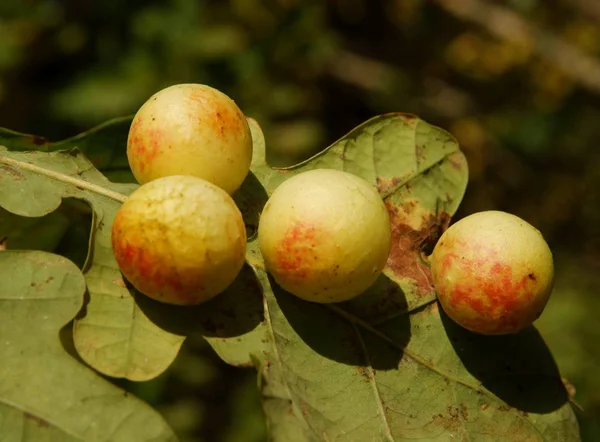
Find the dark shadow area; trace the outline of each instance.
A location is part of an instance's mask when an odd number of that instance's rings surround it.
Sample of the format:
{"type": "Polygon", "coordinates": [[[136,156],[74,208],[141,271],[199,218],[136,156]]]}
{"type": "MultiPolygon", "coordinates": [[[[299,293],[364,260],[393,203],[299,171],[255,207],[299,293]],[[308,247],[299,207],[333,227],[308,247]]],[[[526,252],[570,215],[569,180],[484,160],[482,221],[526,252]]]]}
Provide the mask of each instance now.
{"type": "Polygon", "coordinates": [[[380,323],[391,317],[395,317],[406,313],[408,309],[408,305],[405,293],[399,285],[383,274],[363,294],[351,300],[339,304],[343,309],[369,323],[380,323]]]}
{"type": "Polygon", "coordinates": [[[175,334],[186,336],[199,333],[204,336],[225,338],[239,336],[252,330],[263,321],[264,315],[262,297],[262,288],[253,271],[248,265],[244,265],[240,273],[229,288],[214,298],[200,305],[194,306],[179,306],[158,302],[140,293],[127,282],[127,286],[136,303],[149,319],[162,329],[175,334]]]}
{"type": "Polygon", "coordinates": [[[70,221],[69,225],[57,246],[54,252],[63,256],[74,262],[80,269],[84,269],[84,267],[89,251],[87,247],[81,247],[82,244],[88,243],[90,237],[93,219],[92,213],[92,209],[88,203],[80,199],[72,198],[64,198],[58,210],[67,217],[70,221]]]}
{"type": "MultiPolygon", "coordinates": [[[[57,142],[53,142],[49,147],[50,151],[78,148],[91,161],[94,166],[102,172],[126,171],[130,172],[127,156],[126,142],[132,119],[132,116],[126,117],[115,118],[89,129],[84,132],[69,138],[57,142]]],[[[136,183],[134,178],[131,182],[136,183]]]]}
{"type": "Polygon", "coordinates": [[[40,250],[55,253],[63,256],[72,261],[81,269],[85,261],[88,250],[87,245],[91,230],[92,214],[89,204],[77,198],[63,198],[56,210],[39,217],[26,217],[14,214],[0,207],[0,238],[7,237],[6,248],[14,250],[40,250]]]}
{"type": "MultiPolygon", "coordinates": [[[[398,340],[396,348],[364,327],[334,311],[326,305],[304,301],[285,291],[270,277],[270,282],[278,305],[289,324],[302,340],[316,352],[325,357],[340,363],[362,367],[369,366],[377,370],[386,370],[397,369],[399,361],[402,357],[402,350],[410,338],[410,324],[407,315],[401,315],[395,320],[398,330],[398,336],[403,336],[403,340],[398,340]]],[[[373,304],[380,305],[385,302],[382,295],[374,288],[387,286],[394,283],[383,275],[374,287],[360,296],[366,298],[360,301],[365,311],[369,311],[367,306],[372,298],[373,304]]],[[[345,311],[353,317],[362,320],[359,311],[346,309],[348,303],[331,304],[345,311]]]]}
{"type": "MultiPolygon", "coordinates": [[[[152,380],[140,382],[103,376],[109,381],[140,399],[152,404],[160,404],[157,409],[162,413],[167,412],[183,402],[189,404],[197,401],[211,405],[205,408],[192,408],[196,412],[192,417],[198,421],[197,429],[186,440],[212,440],[222,429],[236,424],[241,419],[236,411],[240,401],[246,399],[240,396],[240,385],[249,385],[252,389],[256,382],[256,372],[251,369],[244,369],[226,364],[219,357],[205,340],[196,334],[185,340],[173,364],[164,372],[152,380]]],[[[259,398],[256,394],[254,401],[256,409],[261,413],[259,398]]]]}
{"type": "Polygon", "coordinates": [[[268,195],[265,189],[253,172],[249,172],[245,180],[240,187],[232,196],[235,202],[242,214],[246,227],[247,239],[249,243],[257,234],[260,216],[264,206],[268,199],[268,195]]]}
{"type": "Polygon", "coordinates": [[[73,320],[59,330],[59,338],[62,346],[67,353],[77,361],[82,364],[89,366],[80,356],[75,347],[73,336],[73,320]]]}
{"type": "Polygon", "coordinates": [[[91,299],[90,294],[87,288],[88,287],[86,287],[81,308],[77,314],[74,319],[76,320],[84,318],[87,314],[87,307],[91,299]]]}
{"type": "Polygon", "coordinates": [[[457,354],[467,370],[481,382],[483,386],[509,405],[524,412],[549,413],[563,406],[568,400],[568,396],[555,361],[549,349],[535,327],[531,326],[514,335],[486,336],[470,332],[453,322],[440,307],[440,315],[448,336],[457,354]]]}

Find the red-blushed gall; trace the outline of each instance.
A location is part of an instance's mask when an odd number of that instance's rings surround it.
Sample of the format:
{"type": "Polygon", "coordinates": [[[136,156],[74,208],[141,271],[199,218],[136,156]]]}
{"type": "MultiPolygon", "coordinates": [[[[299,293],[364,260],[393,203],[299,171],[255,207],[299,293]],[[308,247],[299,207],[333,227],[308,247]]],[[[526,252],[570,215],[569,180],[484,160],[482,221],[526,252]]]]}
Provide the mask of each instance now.
{"type": "Polygon", "coordinates": [[[141,292],[153,299],[170,304],[185,305],[198,304],[208,300],[226,289],[238,275],[245,260],[246,232],[241,213],[232,199],[223,189],[196,177],[175,175],[154,180],[136,189],[117,211],[112,227],[112,246],[116,260],[124,276],[141,292]]]}
{"type": "Polygon", "coordinates": [[[384,269],[391,247],[391,231],[388,213],[376,188],[362,178],[346,172],[327,169],[318,169],[298,174],[288,179],[278,187],[269,199],[261,215],[258,232],[259,245],[267,270],[282,288],[304,300],[322,303],[340,302],[356,297],[372,285],[384,269]]]}
{"type": "Polygon", "coordinates": [[[463,327],[477,333],[492,335],[516,333],[534,322],[541,314],[552,291],[554,274],[553,257],[548,245],[538,230],[517,216],[499,211],[485,211],[468,216],[451,226],[440,238],[430,258],[433,282],[441,305],[450,318],[463,327]]]}
{"type": "Polygon", "coordinates": [[[225,94],[209,86],[198,84],[178,84],[166,88],[156,93],[145,102],[135,115],[130,128],[127,144],[127,155],[132,172],[139,183],[143,184],[158,178],[171,175],[192,175],[206,180],[220,187],[230,194],[237,190],[248,174],[252,156],[252,141],[250,129],[246,119],[239,107],[225,94]]]}

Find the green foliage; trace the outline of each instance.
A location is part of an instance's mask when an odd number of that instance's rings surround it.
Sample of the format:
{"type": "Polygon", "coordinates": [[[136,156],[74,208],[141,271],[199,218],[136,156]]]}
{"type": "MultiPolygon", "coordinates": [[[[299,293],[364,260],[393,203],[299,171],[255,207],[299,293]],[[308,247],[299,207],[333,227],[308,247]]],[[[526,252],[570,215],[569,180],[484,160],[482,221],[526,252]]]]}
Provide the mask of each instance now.
{"type": "MultiPolygon", "coordinates": [[[[15,214],[28,217],[43,216],[55,210],[60,204],[62,198],[76,198],[86,201],[94,211],[90,239],[90,246],[84,269],[90,299],[86,305],[85,314],[75,321],[73,332],[74,342],[80,356],[90,365],[104,374],[138,380],[150,379],[163,371],[174,359],[183,339],[155,326],[138,307],[126,287],[112,252],[110,236],[112,221],[119,205],[136,186],[110,183],[77,149],[48,152],[3,152],[2,157],[4,176],[0,202],[3,208],[15,214]]],[[[90,134],[95,137],[96,131],[90,134]]]]}
{"type": "MultiPolygon", "coordinates": [[[[254,158],[249,177],[234,196],[249,230],[247,264],[229,290],[199,307],[178,307],[158,303],[134,291],[122,278],[110,250],[110,226],[116,209],[136,185],[110,183],[75,146],[80,145],[89,152],[100,152],[102,143],[125,147],[125,139],[118,129],[124,121],[118,120],[56,145],[65,150],[29,148],[15,135],[17,150],[5,149],[0,152],[1,178],[0,205],[8,212],[27,217],[46,216],[60,206],[62,197],[85,200],[93,214],[88,258],[83,268],[89,298],[73,324],[74,348],[82,359],[101,373],[138,381],[154,379],[171,365],[184,339],[202,336],[225,362],[239,366],[254,366],[259,372],[259,384],[271,439],[279,441],[305,441],[344,438],[348,440],[471,437],[489,441],[516,436],[533,440],[578,440],[578,427],[554,360],[534,328],[516,336],[497,338],[475,336],[455,326],[439,311],[422,252],[431,248],[457,209],[467,184],[467,162],[451,135],[409,114],[388,114],[370,119],[312,158],[291,168],[275,169],[267,165],[265,142],[257,122],[250,120],[254,143],[254,158]],[[259,214],[268,197],[283,180],[307,169],[336,168],[357,174],[377,186],[391,215],[393,244],[388,265],[377,283],[360,297],[335,306],[306,303],[284,292],[267,276],[257,244],[256,231],[259,214]]],[[[44,259],[36,265],[44,269],[44,259]]]]}
{"type": "MultiPolygon", "coordinates": [[[[416,1],[407,0],[330,2],[286,0],[176,0],[80,2],[43,0],[32,2],[7,0],[0,2],[0,125],[59,140],[118,115],[132,114],[152,93],[169,84],[192,81],[210,84],[233,96],[245,113],[259,120],[269,142],[269,161],[273,165],[296,164],[368,117],[401,109],[451,130],[469,161],[470,185],[455,219],[480,210],[497,209],[516,213],[540,229],[557,257],[556,287],[544,314],[536,325],[552,350],[562,373],[577,390],[575,399],[585,411],[578,413],[584,440],[600,440],[600,401],[597,371],[597,293],[600,286],[600,157],[596,151],[600,131],[597,95],[560,66],[561,52],[545,46],[554,40],[569,45],[567,55],[582,51],[593,61],[580,71],[597,83],[594,65],[600,52],[600,33],[597,11],[585,1],[569,2],[416,1]],[[504,14],[483,13],[480,21],[470,21],[459,12],[464,5],[502,6],[504,14]],[[516,34],[505,27],[516,19],[523,21],[516,34]],[[522,30],[532,38],[518,39],[522,30]]],[[[253,408],[243,409],[233,391],[253,391],[256,381],[253,372],[228,368],[192,336],[187,338],[173,368],[151,382],[122,384],[160,409],[183,440],[224,442],[226,429],[248,422],[259,412],[253,408]],[[176,367],[198,360],[220,375],[195,384],[176,367]]],[[[69,198],[45,217],[27,218],[0,211],[0,237],[9,236],[9,248],[54,251],[84,267],[93,212],[85,202],[69,198]]],[[[133,182],[122,147],[107,139],[94,146],[113,166],[102,164],[78,142],[79,149],[114,182],[133,182]]],[[[2,131],[0,143],[17,150],[18,139],[7,141],[8,131],[2,131]]],[[[12,133],[30,147],[29,137],[12,133]]],[[[120,136],[125,137],[128,124],[125,118],[120,136]]]]}
{"type": "Polygon", "coordinates": [[[25,251],[2,251],[0,255],[0,299],[2,306],[0,313],[0,334],[2,341],[0,356],[3,362],[0,372],[0,410],[2,417],[0,421],[0,432],[4,440],[41,441],[176,441],[175,436],[158,413],[126,392],[117,388],[71,357],[60,344],[59,330],[77,314],[83,305],[86,283],[78,268],[65,258],[45,252],[25,251]]]}

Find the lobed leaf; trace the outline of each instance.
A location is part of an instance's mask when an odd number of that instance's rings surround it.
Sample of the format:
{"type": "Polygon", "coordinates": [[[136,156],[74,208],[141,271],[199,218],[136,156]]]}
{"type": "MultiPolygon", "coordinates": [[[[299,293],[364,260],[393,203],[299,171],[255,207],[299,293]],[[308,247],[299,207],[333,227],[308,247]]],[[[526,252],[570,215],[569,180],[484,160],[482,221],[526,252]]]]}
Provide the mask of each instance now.
{"type": "Polygon", "coordinates": [[[32,151],[53,152],[61,150],[69,150],[76,147],[88,158],[93,165],[101,171],[111,180],[124,182],[136,182],[129,168],[126,152],[124,147],[133,116],[115,118],[110,120],[76,136],[57,142],[51,142],[44,137],[12,131],[4,128],[0,128],[0,145],[9,146],[11,151],[32,151]]]}
{"type": "Polygon", "coordinates": [[[64,350],[59,339],[59,330],[75,316],[82,306],[86,283],[79,269],[65,258],[45,252],[27,251],[1,251],[0,256],[0,358],[3,362],[0,366],[0,433],[4,441],[107,441],[176,441],[175,437],[159,414],[142,402],[116,387],[74,359],[64,350]]]}
{"type": "Polygon", "coordinates": [[[40,217],[51,213],[57,209],[64,198],[76,198],[89,204],[93,212],[92,231],[87,261],[84,270],[89,298],[81,314],[75,321],[73,335],[75,346],[80,356],[95,369],[110,376],[139,380],[151,379],[166,370],[176,356],[185,337],[166,331],[154,324],[138,306],[131,292],[126,286],[112,252],[110,240],[110,231],[115,212],[121,203],[136,186],[132,184],[117,184],[109,182],[77,149],[50,152],[28,151],[10,151],[0,146],[0,207],[14,214],[29,217],[40,217]]]}
{"type": "Polygon", "coordinates": [[[256,352],[255,362],[261,373],[264,405],[273,441],[316,440],[469,440],[486,441],[509,440],[579,440],[578,427],[554,360],[537,331],[532,327],[519,335],[503,337],[478,336],[456,326],[438,310],[425,255],[447,226],[463,195],[467,180],[467,164],[455,141],[449,134],[410,115],[390,114],[371,119],[313,158],[293,168],[275,169],[268,166],[261,151],[264,145],[258,126],[253,125],[258,151],[252,167],[253,175],[264,186],[266,197],[285,179],[304,170],[326,167],[349,171],[363,177],[378,187],[391,215],[393,238],[392,251],[383,275],[372,288],[354,300],[336,305],[321,305],[304,302],[282,290],[265,272],[255,238],[250,242],[248,257],[263,286],[266,326],[270,335],[268,351],[256,352]]]}
{"type": "MultiPolygon", "coordinates": [[[[204,305],[196,307],[177,307],[156,302],[140,294],[123,279],[113,255],[110,242],[110,230],[116,210],[136,185],[111,183],[95,168],[76,146],[83,146],[88,153],[101,151],[105,142],[112,140],[108,147],[120,145],[123,153],[127,134],[123,129],[130,119],[115,119],[88,132],[58,143],[40,142],[37,137],[0,130],[0,139],[17,141],[15,151],[0,147],[0,209],[0,228],[6,226],[0,237],[9,235],[9,244],[28,245],[23,240],[23,218],[15,219],[15,215],[30,217],[52,217],[64,198],[78,198],[91,206],[93,217],[88,258],[84,269],[89,299],[74,324],[73,335],[76,350],[85,362],[106,375],[140,381],[154,378],[167,369],[176,356],[186,336],[192,333],[199,333],[211,342],[217,352],[234,365],[252,365],[247,348],[258,348],[266,342],[260,332],[265,328],[263,323],[262,290],[252,269],[247,265],[232,286],[224,293],[204,305]],[[56,150],[57,146],[71,150],[56,150]],[[259,333],[249,333],[256,328],[259,333]],[[233,348],[237,354],[230,355],[233,348]]],[[[255,195],[247,200],[255,210],[255,195]]],[[[24,224],[38,225],[32,220],[24,224]]],[[[253,185],[249,179],[245,187],[253,185]]],[[[110,164],[105,161],[99,164],[106,166],[110,164]]]]}
{"type": "MultiPolygon", "coordinates": [[[[191,308],[167,306],[138,295],[127,285],[121,293],[148,322],[142,324],[135,315],[114,315],[110,308],[92,315],[106,331],[103,342],[110,342],[108,323],[115,331],[136,324],[141,335],[183,338],[192,333],[202,334],[224,361],[236,365],[256,365],[260,375],[260,385],[271,438],[276,441],[357,440],[399,441],[419,438],[427,440],[579,440],[577,424],[554,360],[534,327],[512,337],[479,337],[452,324],[437,307],[426,256],[458,207],[466,187],[468,171],[465,159],[452,135],[408,114],[387,114],[369,120],[314,157],[292,168],[276,169],[266,164],[264,139],[257,123],[250,119],[255,151],[251,172],[234,198],[244,215],[249,234],[247,265],[229,290],[204,305],[191,308]],[[290,176],[313,168],[334,168],[358,174],[378,187],[392,220],[393,246],[384,274],[367,292],[352,301],[328,306],[303,302],[280,289],[266,273],[255,235],[262,207],[276,187],[290,176]]],[[[107,268],[112,258],[104,230],[104,243],[94,240],[96,269],[107,268]]],[[[110,287],[113,280],[109,272],[85,273],[93,287],[110,287]]],[[[141,336],[131,348],[148,352],[153,348],[141,336]]],[[[115,366],[135,352],[116,352],[115,366]]],[[[152,366],[152,361],[139,359],[138,368],[152,366]]],[[[106,363],[109,355],[97,353],[97,360],[106,363]]],[[[104,299],[91,292],[90,301],[104,299]]],[[[112,183],[98,184],[111,190],[112,183]]],[[[164,356],[168,350],[153,349],[164,356]]],[[[21,206],[14,200],[12,210],[21,206]]],[[[90,315],[90,309],[77,324],[90,315]]]]}

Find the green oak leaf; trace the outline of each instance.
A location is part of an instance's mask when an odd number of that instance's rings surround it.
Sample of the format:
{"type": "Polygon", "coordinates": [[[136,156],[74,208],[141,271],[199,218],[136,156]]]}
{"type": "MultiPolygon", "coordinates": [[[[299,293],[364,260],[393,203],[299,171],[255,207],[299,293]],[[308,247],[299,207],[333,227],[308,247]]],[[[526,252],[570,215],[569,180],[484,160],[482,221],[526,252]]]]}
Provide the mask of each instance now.
{"type": "Polygon", "coordinates": [[[3,362],[0,366],[0,439],[7,441],[53,441],[60,442],[83,441],[87,442],[176,441],[175,437],[160,415],[145,404],[109,382],[71,357],[62,346],[59,337],[59,330],[71,320],[82,307],[86,283],[79,269],[71,262],[61,256],[39,251],[1,251],[0,259],[0,358],[3,362]]]}
{"type": "Polygon", "coordinates": [[[371,119],[316,156],[299,165],[279,170],[266,165],[260,127],[252,125],[256,145],[252,174],[264,189],[263,201],[287,177],[314,168],[334,168],[354,173],[377,185],[391,216],[394,242],[385,272],[372,288],[354,300],[336,305],[321,305],[304,302],[280,289],[266,272],[254,237],[248,244],[248,259],[263,286],[265,323],[269,340],[261,349],[248,350],[260,373],[264,407],[271,436],[277,441],[338,441],[471,440],[484,441],[513,440],[534,441],[579,440],[578,426],[554,360],[533,326],[518,335],[492,338],[472,334],[453,324],[438,308],[425,257],[458,207],[467,183],[467,164],[453,136],[410,115],[390,114],[371,119]]]}
{"type": "Polygon", "coordinates": [[[116,210],[136,185],[110,183],[77,149],[50,152],[28,151],[10,151],[0,146],[0,207],[14,214],[27,217],[41,217],[53,212],[59,207],[63,198],[75,198],[86,202],[92,209],[93,217],[88,255],[84,270],[88,291],[90,296],[81,315],[75,320],[73,338],[78,353],[92,367],[109,376],[140,380],[150,379],[162,373],[174,360],[184,339],[155,325],[137,305],[131,293],[126,286],[112,252],[110,238],[110,230],[116,210]]]}
{"type": "Polygon", "coordinates": [[[52,152],[71,149],[75,147],[85,154],[92,164],[111,180],[119,182],[136,182],[129,168],[125,147],[129,129],[133,116],[126,116],[112,119],[76,136],[56,142],[51,142],[44,137],[16,132],[5,128],[0,128],[0,145],[9,146],[11,151],[33,151],[52,152]]]}
{"type": "MultiPolygon", "coordinates": [[[[265,162],[265,143],[259,125],[249,119],[254,141],[254,157],[250,175],[233,197],[243,213],[248,231],[247,265],[229,290],[200,307],[184,308],[159,304],[127,288],[136,306],[156,327],[177,337],[197,333],[203,335],[223,360],[233,365],[254,365],[259,371],[259,382],[272,441],[362,440],[402,441],[417,438],[428,440],[578,440],[578,428],[555,363],[539,334],[533,327],[516,336],[495,338],[476,336],[457,327],[440,312],[436,303],[426,256],[455,213],[466,188],[468,173],[465,159],[452,135],[409,114],[379,115],[356,128],[323,151],[299,165],[282,169],[272,168],[265,162]],[[392,218],[393,247],[384,273],[368,291],[353,300],[335,305],[321,305],[304,302],[283,291],[266,273],[257,243],[256,232],[262,208],[270,195],[286,178],[313,168],[333,168],[353,172],[377,186],[392,218]]],[[[127,325],[128,318],[118,319],[127,325]]]]}

